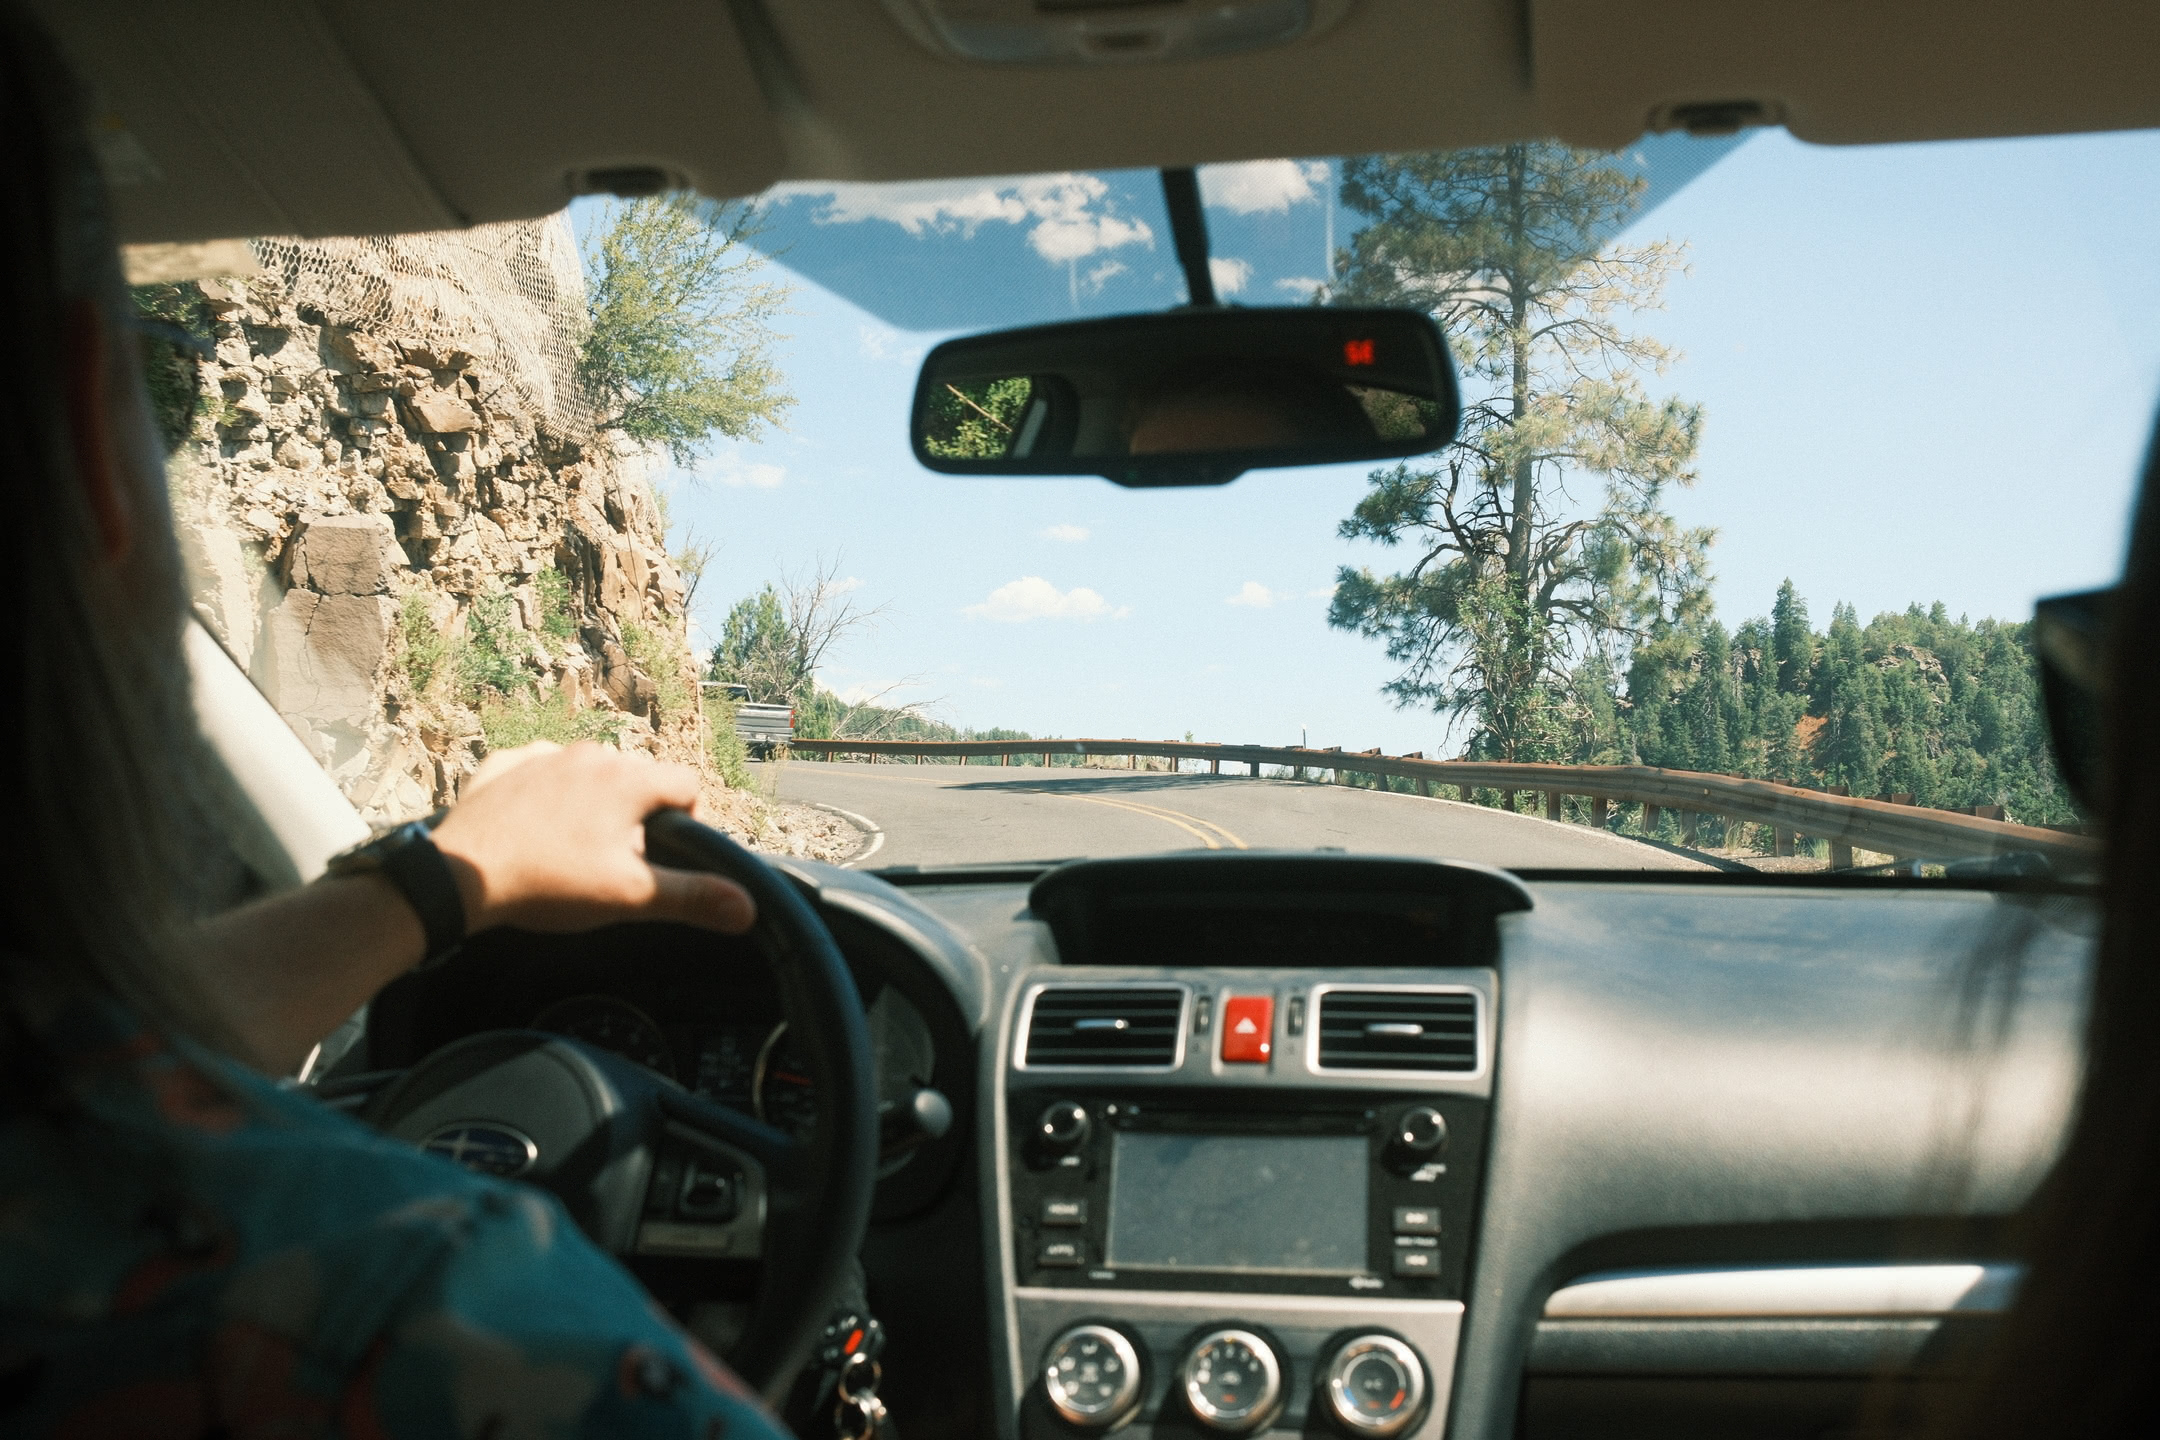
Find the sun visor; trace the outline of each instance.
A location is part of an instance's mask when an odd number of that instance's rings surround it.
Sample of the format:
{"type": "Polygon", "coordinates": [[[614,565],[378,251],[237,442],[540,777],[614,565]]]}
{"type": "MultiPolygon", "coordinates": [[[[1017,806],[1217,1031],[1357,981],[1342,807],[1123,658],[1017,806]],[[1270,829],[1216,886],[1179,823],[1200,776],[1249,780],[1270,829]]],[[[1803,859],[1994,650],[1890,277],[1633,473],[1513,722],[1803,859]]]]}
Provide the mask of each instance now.
{"type": "Polygon", "coordinates": [[[244,235],[356,235],[413,232],[542,215],[560,208],[598,172],[654,173],[720,196],[756,192],[779,176],[782,150],[726,6],[659,4],[600,11],[468,0],[449,6],[398,0],[312,4],[204,0],[181,7],[102,0],[33,0],[33,8],[95,91],[95,133],[123,242],[180,242],[244,235]]]}

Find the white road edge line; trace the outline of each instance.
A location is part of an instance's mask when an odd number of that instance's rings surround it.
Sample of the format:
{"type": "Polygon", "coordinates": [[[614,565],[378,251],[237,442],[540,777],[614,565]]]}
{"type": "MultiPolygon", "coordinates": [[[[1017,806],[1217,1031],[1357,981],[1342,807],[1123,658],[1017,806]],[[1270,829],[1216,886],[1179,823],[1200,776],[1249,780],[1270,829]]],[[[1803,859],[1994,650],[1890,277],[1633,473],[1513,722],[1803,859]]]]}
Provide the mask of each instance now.
{"type": "Polygon", "coordinates": [[[873,855],[882,847],[885,839],[885,831],[874,822],[859,814],[826,803],[815,803],[814,808],[838,815],[852,823],[869,837],[869,844],[861,853],[842,863],[841,868],[852,868],[873,855]]]}

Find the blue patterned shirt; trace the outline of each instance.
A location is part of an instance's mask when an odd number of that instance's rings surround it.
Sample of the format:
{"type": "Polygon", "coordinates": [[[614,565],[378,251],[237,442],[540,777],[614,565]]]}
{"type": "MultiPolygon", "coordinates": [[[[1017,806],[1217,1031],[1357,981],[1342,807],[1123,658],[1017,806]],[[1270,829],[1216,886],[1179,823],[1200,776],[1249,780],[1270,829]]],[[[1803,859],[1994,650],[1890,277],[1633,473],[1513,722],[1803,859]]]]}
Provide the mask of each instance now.
{"type": "Polygon", "coordinates": [[[78,1109],[65,1116],[0,1112],[0,1434],[88,1440],[218,1436],[230,1440],[630,1437],[676,1440],[785,1440],[786,1433],[754,1395],[678,1327],[616,1262],[589,1243],[550,1195],[487,1178],[380,1136],[306,1096],[107,1013],[80,1008],[50,1034],[66,1058],[78,1109]]]}

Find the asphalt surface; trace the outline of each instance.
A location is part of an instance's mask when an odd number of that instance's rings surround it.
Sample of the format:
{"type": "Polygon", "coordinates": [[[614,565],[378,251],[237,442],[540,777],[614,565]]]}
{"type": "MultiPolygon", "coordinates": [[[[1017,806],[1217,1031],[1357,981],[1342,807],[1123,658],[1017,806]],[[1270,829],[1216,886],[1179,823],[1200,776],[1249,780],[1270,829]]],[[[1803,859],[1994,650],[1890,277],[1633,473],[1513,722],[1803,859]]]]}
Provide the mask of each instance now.
{"type": "Polygon", "coordinates": [[[1573,825],[1450,801],[1331,785],[1246,777],[1011,766],[832,763],[797,758],[779,767],[778,798],[835,810],[866,832],[865,845],[849,863],[862,867],[1029,861],[1198,849],[1318,848],[1473,860],[1512,868],[1701,869],[1704,863],[1660,847],[1573,825]]]}

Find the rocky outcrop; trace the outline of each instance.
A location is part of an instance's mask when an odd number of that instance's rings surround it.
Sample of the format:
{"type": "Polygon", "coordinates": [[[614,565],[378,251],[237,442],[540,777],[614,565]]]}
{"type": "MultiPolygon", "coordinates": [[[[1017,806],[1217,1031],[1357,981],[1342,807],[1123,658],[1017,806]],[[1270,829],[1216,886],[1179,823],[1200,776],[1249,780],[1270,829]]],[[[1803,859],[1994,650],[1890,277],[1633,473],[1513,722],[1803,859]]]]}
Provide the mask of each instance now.
{"type": "Polygon", "coordinates": [[[175,502],[201,615],[371,821],[415,814],[448,801],[485,752],[488,708],[566,716],[629,744],[691,761],[702,758],[694,669],[683,638],[684,584],[666,554],[662,521],[640,456],[581,435],[565,391],[563,359],[544,343],[582,315],[582,297],[564,220],[487,228],[425,252],[431,237],[379,242],[257,242],[261,273],[200,284],[213,319],[214,354],[202,364],[204,405],[173,463],[175,502]],[[481,688],[462,681],[459,657],[482,640],[495,667],[481,688]],[[506,333],[501,315],[524,318],[529,345],[506,333]],[[498,263],[505,254],[533,261],[514,275],[498,263]],[[467,252],[494,258],[489,264],[455,268],[467,252]]]}

